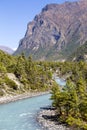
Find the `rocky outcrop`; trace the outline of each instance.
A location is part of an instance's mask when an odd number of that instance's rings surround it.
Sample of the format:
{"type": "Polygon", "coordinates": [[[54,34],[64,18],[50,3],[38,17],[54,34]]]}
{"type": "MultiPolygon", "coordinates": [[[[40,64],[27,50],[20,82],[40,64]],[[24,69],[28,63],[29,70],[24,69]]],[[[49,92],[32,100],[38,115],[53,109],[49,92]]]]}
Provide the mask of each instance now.
{"type": "Polygon", "coordinates": [[[41,126],[42,126],[43,130],[73,130],[71,129],[70,129],[63,124],[59,123],[57,118],[55,118],[55,110],[54,110],[47,109],[40,111],[38,115],[37,116],[37,120],[41,126]]]}
{"type": "Polygon", "coordinates": [[[19,46],[15,54],[19,54],[22,52],[24,52],[26,56],[32,55],[35,60],[66,60],[68,56],[72,54],[75,50],[87,40],[87,0],[81,0],[78,2],[66,2],[63,4],[52,4],[45,6],[40,14],[35,16],[34,20],[27,25],[27,30],[25,35],[23,39],[20,40],[19,46]]]}

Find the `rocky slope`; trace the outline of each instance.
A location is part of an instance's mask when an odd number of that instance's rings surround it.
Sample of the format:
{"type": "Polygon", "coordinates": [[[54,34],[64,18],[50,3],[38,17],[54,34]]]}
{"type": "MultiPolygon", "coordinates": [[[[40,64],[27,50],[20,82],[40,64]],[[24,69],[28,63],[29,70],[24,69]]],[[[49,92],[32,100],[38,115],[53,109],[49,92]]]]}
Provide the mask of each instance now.
{"type": "Polygon", "coordinates": [[[42,10],[40,14],[35,16],[34,20],[27,25],[27,30],[25,35],[23,39],[20,40],[19,46],[14,55],[19,54],[22,52],[24,52],[26,56],[32,55],[35,60],[66,60],[69,55],[70,55],[80,46],[87,40],[87,0],[81,0],[78,2],[66,2],[63,4],[52,4],[45,6],[42,10]]]}
{"type": "Polygon", "coordinates": [[[76,51],[71,55],[67,58],[67,60],[72,61],[82,61],[80,60],[85,61],[87,61],[87,40],[82,46],[78,47],[76,51]]]}
{"type": "Polygon", "coordinates": [[[1,50],[9,54],[13,54],[14,52],[11,48],[4,46],[0,45],[0,50],[1,50]]]}

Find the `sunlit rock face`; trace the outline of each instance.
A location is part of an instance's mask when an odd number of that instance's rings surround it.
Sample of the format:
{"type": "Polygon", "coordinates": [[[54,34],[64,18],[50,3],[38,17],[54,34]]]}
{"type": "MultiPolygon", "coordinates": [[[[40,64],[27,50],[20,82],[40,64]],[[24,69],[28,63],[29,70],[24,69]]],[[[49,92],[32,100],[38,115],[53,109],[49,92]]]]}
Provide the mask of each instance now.
{"type": "Polygon", "coordinates": [[[19,54],[23,52],[24,52],[26,56],[32,55],[32,57],[36,60],[66,60],[68,56],[72,54],[75,50],[87,40],[87,0],[81,0],[78,2],[66,2],[63,4],[52,4],[45,6],[42,10],[40,14],[36,15],[33,21],[28,23],[27,28],[27,30],[23,39],[20,40],[19,46],[15,54],[19,54]]]}

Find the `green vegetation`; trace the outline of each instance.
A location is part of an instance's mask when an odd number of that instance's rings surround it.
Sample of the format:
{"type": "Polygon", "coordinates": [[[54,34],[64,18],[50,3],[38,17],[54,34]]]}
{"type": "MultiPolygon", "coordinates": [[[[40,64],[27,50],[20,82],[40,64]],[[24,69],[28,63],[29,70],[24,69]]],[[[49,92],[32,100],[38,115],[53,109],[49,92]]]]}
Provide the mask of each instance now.
{"type": "MultiPolygon", "coordinates": [[[[56,114],[58,118],[58,119],[61,123],[65,123],[70,126],[71,126],[71,129],[87,130],[87,63],[81,61],[77,63],[73,62],[68,63],[70,62],[61,63],[58,68],[56,67],[57,70],[59,67],[60,73],[61,76],[65,75],[65,78],[68,75],[66,87],[65,85],[62,89],[62,91],[58,85],[55,85],[52,89],[52,94],[51,98],[53,101],[53,106],[56,107],[56,114]]],[[[57,63],[56,65],[58,66],[57,63]]]]}
{"type": "Polygon", "coordinates": [[[45,91],[49,90],[52,86],[51,82],[52,76],[52,74],[48,68],[46,68],[45,64],[43,64],[39,62],[34,62],[31,57],[29,57],[26,59],[23,53],[20,56],[14,57],[4,53],[5,52],[0,51],[0,96],[2,96],[8,94],[15,95],[13,94],[18,94],[30,91],[45,91]],[[15,74],[10,76],[12,77],[13,75],[14,77],[13,78],[9,78],[8,74],[15,74]],[[16,79],[17,81],[17,84],[16,81],[15,82],[16,79]],[[15,76],[15,79],[15,81],[14,78],[15,76]]]}
{"type": "Polygon", "coordinates": [[[81,62],[63,62],[65,63],[57,62],[51,62],[43,61],[45,62],[37,61],[38,62],[33,61],[31,57],[26,58],[23,53],[20,55],[16,57],[8,55],[1,51],[0,52],[0,96],[10,95],[14,95],[32,91],[38,92],[36,91],[46,91],[52,89],[52,95],[51,99],[53,100],[53,105],[56,109],[56,114],[58,118],[58,121],[62,122],[60,123],[65,123],[70,126],[73,130],[76,129],[86,130],[87,128],[87,62],[79,61],[81,62]],[[52,80],[52,74],[55,73],[58,75],[58,76],[66,78],[67,82],[66,86],[65,86],[61,88],[52,80]],[[11,77],[13,74],[13,78],[11,78],[10,79],[9,74],[12,74],[11,77]]]}
{"type": "Polygon", "coordinates": [[[84,44],[77,48],[77,49],[73,54],[68,57],[68,60],[73,60],[73,59],[76,61],[81,61],[79,60],[86,61],[87,61],[87,40],[84,44]],[[74,58],[75,58],[76,59],[74,59],[74,58]]]}

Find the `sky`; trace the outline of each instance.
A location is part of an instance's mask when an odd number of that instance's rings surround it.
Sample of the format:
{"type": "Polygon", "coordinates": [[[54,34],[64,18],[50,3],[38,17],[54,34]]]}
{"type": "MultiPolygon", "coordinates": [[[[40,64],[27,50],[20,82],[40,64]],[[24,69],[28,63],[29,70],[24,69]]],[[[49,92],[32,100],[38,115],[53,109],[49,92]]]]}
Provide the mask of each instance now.
{"type": "Polygon", "coordinates": [[[0,0],[0,45],[7,46],[13,49],[17,48],[19,44],[20,39],[24,37],[25,33],[26,33],[27,25],[30,21],[32,21],[36,14],[39,14],[44,6],[48,4],[55,3],[61,4],[62,3],[66,1],[68,1],[72,2],[77,0],[0,0]]]}

